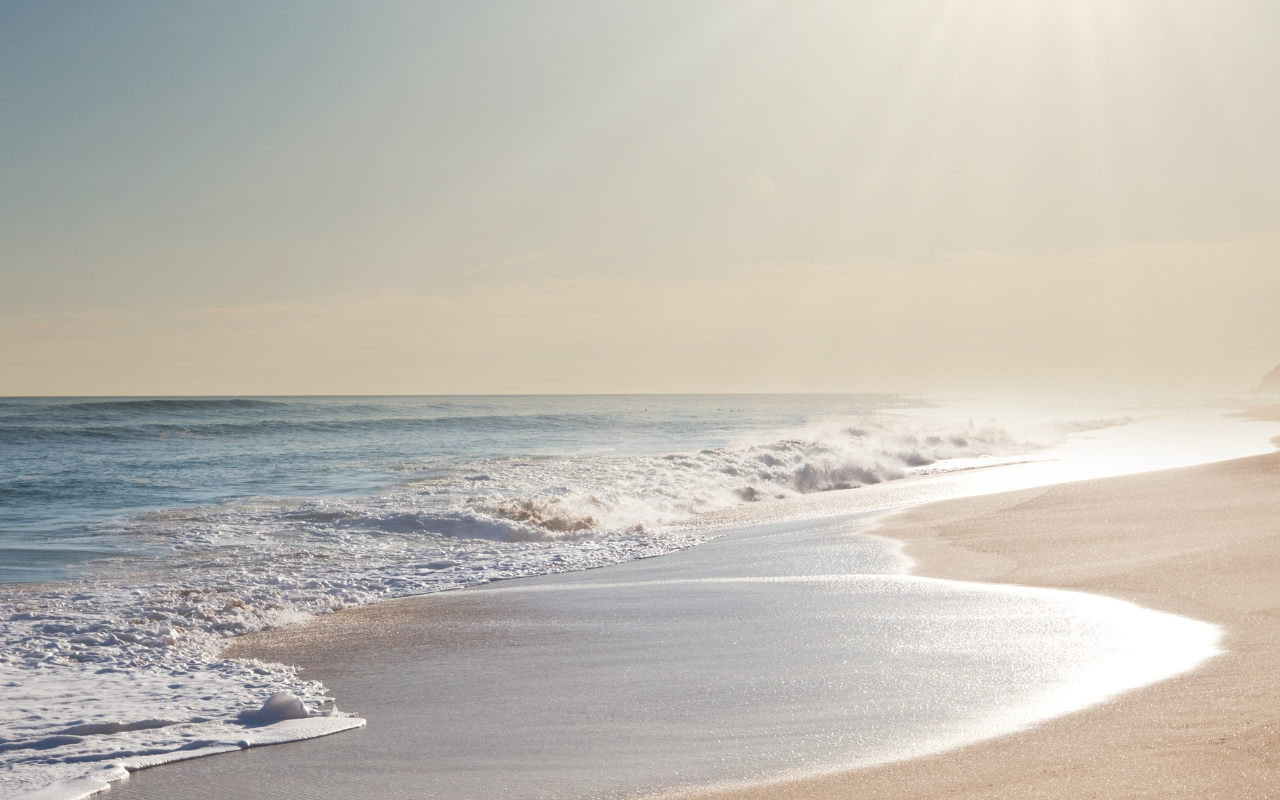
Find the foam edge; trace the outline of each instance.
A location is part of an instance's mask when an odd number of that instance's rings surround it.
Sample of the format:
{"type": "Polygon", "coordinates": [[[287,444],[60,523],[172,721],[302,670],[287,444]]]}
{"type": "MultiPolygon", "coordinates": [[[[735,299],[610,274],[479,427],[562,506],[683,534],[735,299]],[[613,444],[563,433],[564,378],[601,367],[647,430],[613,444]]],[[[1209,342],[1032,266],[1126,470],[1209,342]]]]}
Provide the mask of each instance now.
{"type": "Polygon", "coordinates": [[[246,729],[242,737],[234,741],[211,742],[206,747],[118,759],[79,778],[56,782],[36,791],[18,796],[15,800],[80,800],[111,789],[111,783],[126,779],[133,772],[170,763],[257,747],[267,746],[322,737],[366,726],[364,718],[332,716],[285,720],[268,725],[246,729]]]}

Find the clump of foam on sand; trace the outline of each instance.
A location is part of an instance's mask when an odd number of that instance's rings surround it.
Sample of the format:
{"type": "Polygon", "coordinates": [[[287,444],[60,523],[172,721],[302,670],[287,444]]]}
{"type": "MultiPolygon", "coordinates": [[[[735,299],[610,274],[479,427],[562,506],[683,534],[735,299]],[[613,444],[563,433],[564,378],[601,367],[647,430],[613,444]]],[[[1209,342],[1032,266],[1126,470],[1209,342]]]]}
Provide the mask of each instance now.
{"type": "Polygon", "coordinates": [[[268,724],[285,720],[306,718],[311,715],[302,700],[291,692],[279,692],[274,694],[264,702],[261,708],[255,711],[243,712],[238,716],[242,722],[253,724],[268,724]]]}
{"type": "MultiPolygon", "coordinates": [[[[331,702],[312,708],[295,694],[286,691],[273,694],[258,709],[240,713],[238,722],[193,720],[189,721],[151,720],[140,723],[103,726],[81,726],[80,733],[118,736],[163,727],[177,732],[185,744],[175,748],[152,748],[144,741],[116,741],[117,752],[111,753],[110,760],[80,776],[56,782],[36,791],[21,795],[22,800],[79,800],[110,788],[109,783],[128,778],[131,772],[181,760],[323,736],[364,726],[366,720],[341,714],[331,702]]],[[[0,743],[0,749],[28,749],[36,752],[84,743],[84,737],[69,734],[53,738],[59,741],[13,742],[0,743]]]]}

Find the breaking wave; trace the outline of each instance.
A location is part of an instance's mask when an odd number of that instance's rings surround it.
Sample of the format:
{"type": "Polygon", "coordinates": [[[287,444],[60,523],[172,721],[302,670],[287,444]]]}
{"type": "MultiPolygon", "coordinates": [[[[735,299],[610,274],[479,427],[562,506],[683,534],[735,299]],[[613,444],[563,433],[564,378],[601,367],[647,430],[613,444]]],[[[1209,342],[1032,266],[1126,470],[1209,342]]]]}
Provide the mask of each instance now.
{"type": "MultiPolygon", "coordinates": [[[[12,588],[0,592],[0,682],[23,686],[24,701],[0,707],[0,769],[14,777],[6,787],[22,791],[84,773],[85,765],[120,757],[124,747],[166,758],[195,742],[240,742],[244,720],[273,695],[292,692],[312,715],[333,707],[320,686],[282,665],[220,659],[226,638],[380,600],[526,576],[596,567],[693,546],[701,539],[679,525],[699,514],[742,504],[870,485],[914,474],[1013,459],[1054,446],[1074,431],[1116,424],[1117,420],[1015,428],[986,422],[949,423],[883,414],[716,448],[663,453],[480,457],[440,456],[395,465],[400,483],[356,497],[251,497],[155,510],[90,525],[88,540],[132,542],[128,557],[105,560],[87,578],[61,586],[12,588]]],[[[185,413],[185,403],[264,403],[268,401],[183,400],[85,403],[115,415],[143,405],[149,414],[185,413]]],[[[492,417],[475,422],[476,431],[512,423],[492,417]]]]}
{"type": "MultiPolygon", "coordinates": [[[[1035,426],[1015,431],[993,423],[971,423],[958,427],[906,427],[903,420],[870,420],[829,430],[757,444],[653,456],[569,458],[547,460],[497,459],[471,465],[472,470],[405,484],[396,496],[403,502],[426,498],[454,500],[437,513],[418,513],[410,524],[417,530],[455,536],[516,540],[581,538],[593,532],[637,530],[684,521],[698,514],[740,504],[820,492],[851,489],[906,477],[913,472],[946,470],[948,462],[1023,456],[1055,446],[1070,433],[1120,424],[1128,420],[1104,420],[1035,426]]],[[[373,515],[364,522],[379,530],[390,520],[373,515]]]]}

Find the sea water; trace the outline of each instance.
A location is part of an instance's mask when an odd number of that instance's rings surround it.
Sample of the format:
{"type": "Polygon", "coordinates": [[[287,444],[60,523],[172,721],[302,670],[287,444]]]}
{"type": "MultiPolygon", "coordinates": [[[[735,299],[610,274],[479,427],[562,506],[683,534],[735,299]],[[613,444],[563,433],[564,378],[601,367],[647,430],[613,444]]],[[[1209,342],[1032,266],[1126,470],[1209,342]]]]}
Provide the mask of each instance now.
{"type": "Polygon", "coordinates": [[[1043,461],[1083,434],[1137,428],[1126,414],[1059,409],[1019,423],[952,413],[932,401],[885,395],[832,397],[239,398],[0,400],[0,575],[9,584],[0,596],[0,684],[7,688],[0,714],[0,777],[6,796],[132,759],[165,759],[246,740],[240,717],[280,690],[298,694],[317,715],[333,705],[320,685],[299,680],[291,667],[219,659],[225,638],[376,600],[540,574],[568,572],[681,550],[705,540],[699,513],[785,500],[1004,463],[1043,461]]]}
{"type": "Polygon", "coordinates": [[[236,759],[202,759],[139,774],[112,790],[124,800],[180,796],[193,800],[217,800],[240,795],[270,800],[298,797],[569,798],[639,797],[688,787],[801,777],[935,752],[1014,731],[1193,667],[1215,650],[1216,626],[1089,594],[920,578],[902,573],[908,565],[896,543],[859,534],[871,520],[864,513],[735,527],[695,548],[609,567],[498,583],[383,605],[364,614],[317,621],[290,654],[325,675],[330,689],[371,721],[358,735],[334,737],[236,759]]]}

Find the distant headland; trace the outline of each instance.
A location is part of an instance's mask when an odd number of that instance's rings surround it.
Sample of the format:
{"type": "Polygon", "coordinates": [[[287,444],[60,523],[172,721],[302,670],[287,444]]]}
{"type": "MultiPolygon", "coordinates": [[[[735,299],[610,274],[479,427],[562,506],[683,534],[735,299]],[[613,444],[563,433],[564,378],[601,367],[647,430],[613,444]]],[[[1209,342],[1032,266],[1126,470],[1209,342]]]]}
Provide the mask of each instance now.
{"type": "Polygon", "coordinates": [[[1254,389],[1252,393],[1259,394],[1273,394],[1280,395],[1280,365],[1279,365],[1263,377],[1261,384],[1254,389]]]}

